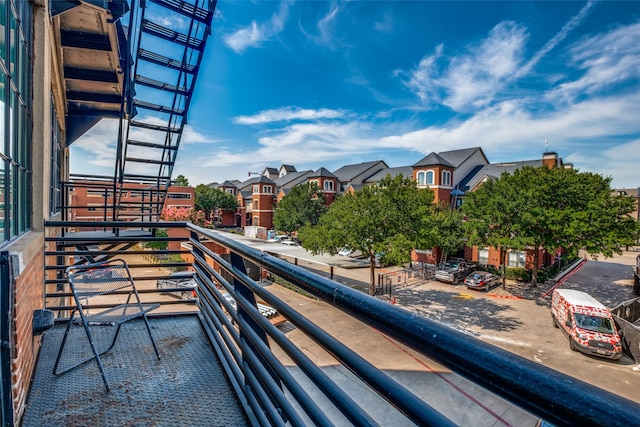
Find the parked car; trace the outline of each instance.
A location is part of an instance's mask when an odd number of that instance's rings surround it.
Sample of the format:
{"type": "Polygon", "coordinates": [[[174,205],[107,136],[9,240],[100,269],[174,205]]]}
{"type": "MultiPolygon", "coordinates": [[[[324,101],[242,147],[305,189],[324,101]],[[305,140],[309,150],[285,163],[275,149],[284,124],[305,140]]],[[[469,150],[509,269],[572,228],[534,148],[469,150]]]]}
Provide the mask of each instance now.
{"type": "Polygon", "coordinates": [[[291,246],[298,246],[299,244],[298,240],[296,239],[289,238],[285,238],[280,240],[280,243],[291,246]]]}
{"type": "Polygon", "coordinates": [[[350,256],[354,251],[353,249],[347,246],[342,247],[338,253],[338,255],[343,256],[350,256]]]}
{"type": "Polygon", "coordinates": [[[182,272],[177,272],[170,275],[168,279],[158,279],[156,285],[159,290],[178,288],[184,288],[183,290],[173,291],[169,291],[165,293],[181,298],[183,300],[188,300],[196,297],[196,293],[197,283],[194,277],[195,273],[190,271],[186,271],[182,272]]]}
{"type": "Polygon", "coordinates": [[[288,239],[289,237],[286,235],[279,235],[267,240],[268,242],[279,243],[284,239],[288,239]]]}
{"type": "Polygon", "coordinates": [[[623,354],[620,336],[610,312],[603,304],[587,293],[571,289],[555,289],[552,295],[551,313],[553,325],[564,333],[569,340],[569,346],[571,350],[615,360],[619,359],[623,354]]]}
{"type": "Polygon", "coordinates": [[[442,282],[451,283],[456,285],[462,281],[473,271],[474,265],[462,261],[451,261],[453,262],[444,263],[439,266],[435,273],[435,279],[442,282]]]}
{"type": "Polygon", "coordinates": [[[472,289],[481,290],[483,289],[488,292],[490,288],[494,286],[499,285],[499,277],[491,273],[483,271],[474,271],[464,279],[464,283],[468,289],[472,289]]]}

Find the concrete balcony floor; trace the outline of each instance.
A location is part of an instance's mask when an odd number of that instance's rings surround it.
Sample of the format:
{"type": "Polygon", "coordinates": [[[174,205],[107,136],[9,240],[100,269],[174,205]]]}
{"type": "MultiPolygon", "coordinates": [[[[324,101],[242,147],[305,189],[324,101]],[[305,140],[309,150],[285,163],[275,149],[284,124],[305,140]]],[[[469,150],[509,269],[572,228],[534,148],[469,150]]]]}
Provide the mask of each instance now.
{"type": "MultiPolygon", "coordinates": [[[[52,375],[53,367],[66,325],[61,323],[45,333],[33,383],[22,425],[26,427],[35,426],[186,426],[238,426],[249,425],[234,391],[223,370],[198,317],[193,315],[149,319],[161,358],[157,359],[142,320],[124,324],[114,348],[101,357],[111,389],[107,392],[96,361],[91,361],[70,372],[56,376],[52,375]]],[[[61,369],[89,356],[91,351],[82,325],[73,325],[61,363],[61,369]]],[[[116,327],[91,327],[99,350],[107,348],[116,327]]]]}

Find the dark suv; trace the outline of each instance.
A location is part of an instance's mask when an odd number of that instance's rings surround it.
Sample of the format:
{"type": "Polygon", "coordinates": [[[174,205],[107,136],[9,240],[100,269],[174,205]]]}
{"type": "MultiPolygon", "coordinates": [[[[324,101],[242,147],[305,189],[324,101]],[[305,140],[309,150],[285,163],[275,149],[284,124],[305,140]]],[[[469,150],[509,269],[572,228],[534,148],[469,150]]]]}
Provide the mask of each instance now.
{"type": "Polygon", "coordinates": [[[462,261],[453,261],[441,264],[435,272],[435,279],[442,282],[451,283],[456,285],[461,282],[473,271],[474,267],[472,264],[462,261]]]}

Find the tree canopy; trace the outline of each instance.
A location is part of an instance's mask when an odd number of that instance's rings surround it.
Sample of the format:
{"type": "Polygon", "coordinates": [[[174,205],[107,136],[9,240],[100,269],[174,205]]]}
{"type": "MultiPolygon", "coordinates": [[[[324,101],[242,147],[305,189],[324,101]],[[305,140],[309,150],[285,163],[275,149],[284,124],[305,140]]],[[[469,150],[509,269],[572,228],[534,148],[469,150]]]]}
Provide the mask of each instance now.
{"type": "Polygon", "coordinates": [[[236,211],[237,207],[237,199],[231,194],[220,189],[208,187],[206,184],[200,184],[194,188],[195,198],[194,204],[195,208],[204,212],[207,220],[211,221],[212,214],[215,209],[230,210],[236,211]]]}
{"type": "Polygon", "coordinates": [[[183,175],[178,175],[174,180],[174,185],[179,186],[185,186],[185,187],[189,186],[189,182],[187,178],[183,175]]]}
{"type": "MultiPolygon", "coordinates": [[[[629,214],[633,211],[633,199],[626,196],[614,196],[610,187],[610,179],[597,174],[580,172],[573,169],[538,167],[524,167],[511,174],[504,174],[498,179],[490,179],[477,190],[467,195],[462,208],[467,217],[466,225],[470,238],[469,243],[500,248],[503,265],[503,252],[510,249],[522,250],[528,247],[534,249],[534,266],[538,265],[538,256],[540,248],[552,252],[561,247],[567,250],[570,255],[577,255],[582,248],[591,254],[602,254],[607,257],[621,253],[620,245],[632,244],[638,233],[637,224],[629,214]]],[[[533,268],[532,283],[537,282],[537,268],[533,268]]]]}
{"type": "Polygon", "coordinates": [[[278,204],[276,208],[273,221],[275,229],[287,233],[298,231],[302,226],[309,225],[316,225],[320,217],[328,211],[325,196],[316,183],[310,184],[300,184],[293,187],[288,194],[286,194],[278,204]]]}
{"type": "Polygon", "coordinates": [[[345,194],[332,203],[326,214],[321,217],[316,225],[307,225],[300,228],[298,235],[304,248],[315,254],[326,252],[336,254],[342,247],[347,246],[364,254],[370,260],[370,295],[375,292],[375,254],[383,254],[389,262],[402,263],[409,261],[411,250],[433,237],[433,233],[424,230],[433,225],[428,222],[434,207],[434,195],[430,189],[418,189],[414,180],[399,175],[393,178],[388,175],[377,184],[364,187],[353,194],[345,194]]]}

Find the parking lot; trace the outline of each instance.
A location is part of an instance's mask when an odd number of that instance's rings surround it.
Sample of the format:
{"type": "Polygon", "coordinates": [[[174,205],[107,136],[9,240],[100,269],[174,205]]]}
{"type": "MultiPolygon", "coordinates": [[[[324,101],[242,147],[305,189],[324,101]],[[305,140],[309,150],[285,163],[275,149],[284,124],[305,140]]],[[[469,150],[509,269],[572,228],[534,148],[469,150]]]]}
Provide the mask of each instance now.
{"type": "MultiPolygon", "coordinates": [[[[411,280],[406,286],[399,277],[393,289],[393,302],[403,308],[470,334],[484,341],[571,376],[640,403],[640,371],[632,359],[626,356],[617,361],[594,357],[571,351],[567,339],[560,330],[553,327],[550,312],[550,298],[540,298],[544,285],[530,293],[529,299],[522,298],[522,283],[516,290],[514,284],[508,285],[506,290],[495,288],[488,292],[469,290],[463,285],[454,285],[432,281],[421,281],[411,280]]],[[[633,283],[631,268],[638,252],[628,252],[610,259],[590,260],[567,281],[561,287],[581,290],[590,294],[610,308],[633,297],[632,289],[633,283]]],[[[351,265],[336,266],[342,257],[313,257],[300,247],[280,247],[275,244],[255,243],[251,244],[279,254],[284,258],[328,277],[332,273],[335,280],[359,289],[368,289],[369,269],[365,267],[355,268],[351,265]],[[328,267],[332,262],[335,268],[328,267]]],[[[376,269],[376,273],[383,272],[392,273],[396,268],[376,269]]]]}

